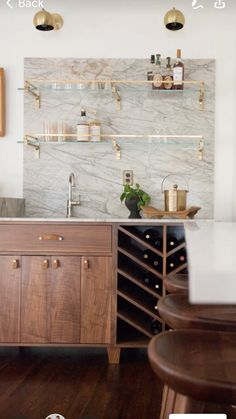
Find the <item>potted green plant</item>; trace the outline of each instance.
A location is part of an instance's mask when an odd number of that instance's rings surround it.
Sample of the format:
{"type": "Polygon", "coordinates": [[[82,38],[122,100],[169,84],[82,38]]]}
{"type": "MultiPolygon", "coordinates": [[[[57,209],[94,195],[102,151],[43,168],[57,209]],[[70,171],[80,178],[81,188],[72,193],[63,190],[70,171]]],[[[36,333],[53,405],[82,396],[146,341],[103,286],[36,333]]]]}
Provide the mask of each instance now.
{"type": "Polygon", "coordinates": [[[140,214],[141,208],[149,203],[151,199],[149,195],[141,189],[140,190],[140,186],[137,182],[134,187],[129,186],[131,185],[126,185],[124,186],[124,190],[120,197],[121,202],[125,201],[125,206],[129,209],[130,213],[129,218],[142,218],[140,214]]]}

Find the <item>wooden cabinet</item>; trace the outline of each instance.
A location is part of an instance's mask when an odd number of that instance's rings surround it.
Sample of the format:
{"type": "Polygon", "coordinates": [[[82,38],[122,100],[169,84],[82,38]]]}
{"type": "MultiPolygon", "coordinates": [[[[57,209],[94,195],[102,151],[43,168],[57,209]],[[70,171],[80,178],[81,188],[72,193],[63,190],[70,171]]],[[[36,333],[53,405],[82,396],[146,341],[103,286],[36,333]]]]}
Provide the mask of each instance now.
{"type": "Polygon", "coordinates": [[[45,257],[37,256],[22,256],[22,281],[21,304],[21,337],[20,341],[23,343],[79,343],[80,323],[80,258],[76,256],[45,257]]]}
{"type": "Polygon", "coordinates": [[[81,335],[80,342],[85,344],[90,343],[107,343],[107,344],[111,343],[111,322],[112,286],[111,276],[112,268],[112,259],[109,257],[82,257],[81,282],[81,335]]]}
{"type": "Polygon", "coordinates": [[[88,343],[92,344],[96,343],[107,344],[111,343],[111,300],[112,296],[111,283],[111,258],[105,257],[55,256],[50,257],[34,256],[22,256],[21,323],[21,343],[43,344],[48,343],[62,343],[69,344],[88,343]]]}
{"type": "Polygon", "coordinates": [[[21,265],[21,258],[14,256],[0,256],[0,302],[1,300],[0,309],[0,343],[18,343],[20,339],[20,295],[21,273],[20,267],[21,265]]]}
{"type": "Polygon", "coordinates": [[[61,223],[0,223],[0,295],[1,299],[0,318],[0,343],[14,343],[22,345],[75,344],[99,344],[110,345],[112,338],[112,300],[114,293],[112,275],[112,225],[61,223]]]}
{"type": "Polygon", "coordinates": [[[59,254],[104,254],[111,253],[111,239],[112,231],[111,226],[97,225],[88,225],[86,224],[77,226],[73,224],[49,224],[45,223],[35,224],[23,223],[19,225],[9,224],[5,223],[0,225],[0,252],[18,252],[30,254],[39,254],[48,255],[59,254]]]}
{"type": "Polygon", "coordinates": [[[184,229],[182,224],[154,223],[125,223],[121,225],[70,223],[0,223],[0,340],[1,344],[30,345],[103,345],[107,347],[110,362],[118,363],[120,347],[146,347],[151,337],[166,328],[158,312],[158,300],[165,292],[162,279],[169,274],[187,273],[187,255],[185,249],[184,229]]]}
{"type": "Polygon", "coordinates": [[[51,273],[51,278],[50,295],[48,300],[49,304],[48,310],[50,314],[50,343],[80,343],[80,322],[81,310],[80,287],[81,287],[80,280],[81,257],[75,256],[60,256],[58,257],[52,257],[51,262],[52,266],[51,273]]]}

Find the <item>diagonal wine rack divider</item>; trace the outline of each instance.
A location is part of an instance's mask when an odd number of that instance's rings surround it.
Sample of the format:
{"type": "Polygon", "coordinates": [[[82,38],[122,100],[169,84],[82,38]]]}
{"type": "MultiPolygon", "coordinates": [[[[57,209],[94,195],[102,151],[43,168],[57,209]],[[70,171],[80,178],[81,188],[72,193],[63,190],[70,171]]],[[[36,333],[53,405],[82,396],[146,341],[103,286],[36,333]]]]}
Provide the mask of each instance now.
{"type": "Polygon", "coordinates": [[[159,299],[166,293],[162,283],[165,276],[169,274],[182,273],[187,271],[187,260],[172,269],[169,268],[169,260],[181,251],[185,251],[186,246],[184,238],[184,232],[183,225],[170,223],[172,224],[140,225],[123,225],[118,227],[118,256],[117,279],[118,284],[117,291],[117,344],[124,346],[146,346],[149,340],[157,331],[152,329],[153,322],[160,332],[165,329],[165,325],[160,316],[159,316],[157,304],[159,299]],[[161,237],[162,249],[157,249],[155,245],[145,240],[145,232],[150,229],[161,237]],[[154,256],[156,255],[162,262],[159,269],[146,262],[143,258],[143,251],[151,251],[154,256]],[[174,232],[179,237],[177,245],[172,249],[168,249],[168,244],[169,236],[174,232]],[[149,284],[144,282],[144,277],[148,274],[154,283],[149,284]]]}

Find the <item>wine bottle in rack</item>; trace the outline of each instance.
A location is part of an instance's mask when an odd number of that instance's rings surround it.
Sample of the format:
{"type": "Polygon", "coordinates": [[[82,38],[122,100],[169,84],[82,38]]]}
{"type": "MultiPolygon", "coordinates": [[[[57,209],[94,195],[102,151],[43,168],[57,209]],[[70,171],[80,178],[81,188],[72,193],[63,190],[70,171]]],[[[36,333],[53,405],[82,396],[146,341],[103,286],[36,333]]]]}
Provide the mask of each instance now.
{"type": "Polygon", "coordinates": [[[177,238],[173,235],[170,236],[168,236],[167,239],[167,246],[168,250],[171,250],[175,248],[176,246],[177,248],[178,242],[177,238]]]}
{"type": "Polygon", "coordinates": [[[151,328],[153,335],[157,335],[157,334],[162,332],[162,323],[155,319],[153,319],[151,323],[151,328]]]}
{"type": "Polygon", "coordinates": [[[153,257],[152,264],[156,270],[157,269],[159,272],[162,268],[162,259],[158,256],[156,255],[153,257]]]}
{"type": "Polygon", "coordinates": [[[143,234],[145,240],[151,244],[156,248],[161,251],[162,251],[162,243],[163,243],[161,235],[159,232],[159,231],[152,229],[147,229],[143,234]]]}
{"type": "Polygon", "coordinates": [[[187,259],[186,251],[185,249],[181,249],[181,250],[177,252],[173,255],[169,257],[168,258],[167,263],[167,267],[169,271],[171,271],[179,267],[185,263],[186,263],[187,259]]]}
{"type": "Polygon", "coordinates": [[[153,297],[152,302],[153,309],[157,311],[158,309],[158,298],[154,298],[153,297]]]}
{"type": "Polygon", "coordinates": [[[145,285],[149,286],[158,292],[161,292],[162,288],[162,281],[158,278],[153,275],[148,271],[145,271],[143,277],[143,281],[145,285]]]}
{"type": "Polygon", "coordinates": [[[152,259],[152,253],[149,249],[145,249],[143,252],[143,259],[146,261],[144,262],[151,263],[152,259]]]}
{"type": "Polygon", "coordinates": [[[177,257],[181,265],[182,262],[182,264],[187,262],[187,258],[186,249],[184,248],[182,249],[176,253],[176,257],[177,257]]]}
{"type": "Polygon", "coordinates": [[[171,235],[167,235],[167,250],[170,251],[174,249],[181,244],[184,243],[184,237],[179,237],[174,234],[169,234],[171,235]]]}
{"type": "Polygon", "coordinates": [[[159,271],[162,269],[162,258],[153,252],[148,249],[145,249],[143,253],[143,258],[145,262],[151,266],[152,266],[159,271]]]}

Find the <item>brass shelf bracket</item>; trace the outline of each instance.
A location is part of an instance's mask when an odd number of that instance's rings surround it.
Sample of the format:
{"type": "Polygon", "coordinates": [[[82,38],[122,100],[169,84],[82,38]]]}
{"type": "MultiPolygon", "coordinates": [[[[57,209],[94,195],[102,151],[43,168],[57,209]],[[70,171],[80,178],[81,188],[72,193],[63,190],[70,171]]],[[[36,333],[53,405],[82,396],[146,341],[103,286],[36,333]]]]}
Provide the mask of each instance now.
{"type": "Polygon", "coordinates": [[[205,83],[203,82],[201,82],[200,87],[199,102],[200,110],[204,111],[205,107],[204,104],[205,106],[205,83]]]}
{"type": "Polygon", "coordinates": [[[113,97],[114,97],[116,101],[117,111],[121,111],[121,100],[122,100],[121,98],[120,91],[114,83],[112,83],[111,86],[113,97]]]}
{"type": "Polygon", "coordinates": [[[40,158],[40,145],[38,141],[38,138],[30,135],[25,135],[24,140],[24,144],[28,146],[34,147],[35,149],[35,158],[38,159],[40,158]]]}
{"type": "Polygon", "coordinates": [[[39,91],[36,86],[31,83],[27,81],[25,81],[24,89],[23,90],[27,92],[29,94],[34,97],[36,105],[36,108],[39,109],[41,104],[40,95],[39,91]]]}
{"type": "Polygon", "coordinates": [[[203,160],[204,154],[204,140],[203,138],[199,140],[198,149],[198,160],[201,161],[203,160]]]}
{"type": "Polygon", "coordinates": [[[121,146],[115,141],[117,140],[113,140],[112,142],[113,146],[112,147],[116,154],[116,159],[119,160],[121,159],[121,146]]]}

